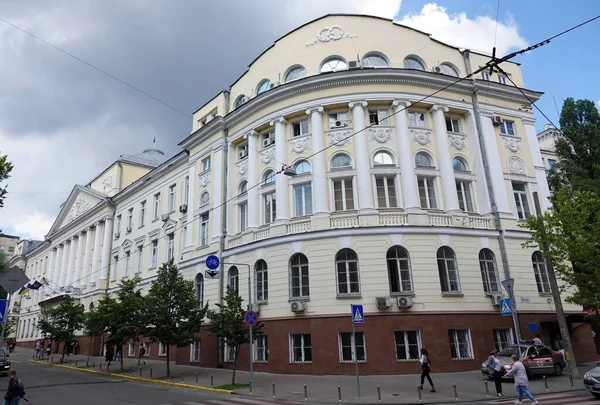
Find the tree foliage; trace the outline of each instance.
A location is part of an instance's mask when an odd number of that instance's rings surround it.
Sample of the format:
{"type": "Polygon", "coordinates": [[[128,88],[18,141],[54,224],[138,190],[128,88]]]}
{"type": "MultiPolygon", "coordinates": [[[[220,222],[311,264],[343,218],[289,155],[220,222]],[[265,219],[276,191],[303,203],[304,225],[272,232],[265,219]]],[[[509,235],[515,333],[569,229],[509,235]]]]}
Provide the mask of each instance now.
{"type": "Polygon", "coordinates": [[[63,362],[67,347],[74,343],[76,339],[75,332],[82,328],[84,320],[84,308],[70,296],[66,295],[62,299],[58,305],[50,307],[44,306],[41,312],[41,319],[39,323],[39,330],[49,338],[60,343],[64,343],[61,362],[63,362]]]}
{"type": "Polygon", "coordinates": [[[107,331],[107,321],[105,318],[107,312],[102,312],[94,310],[85,313],[83,326],[84,332],[90,339],[90,349],[88,352],[88,360],[89,360],[91,348],[91,344],[94,337],[100,336],[104,335],[107,331]]]}
{"type": "Polygon", "coordinates": [[[180,347],[186,347],[192,343],[208,309],[208,306],[200,307],[194,292],[194,283],[189,280],[185,280],[172,260],[168,263],[164,263],[159,269],[157,279],[153,282],[149,292],[146,297],[145,336],[149,337],[153,342],[159,342],[166,346],[166,357],[167,375],[169,375],[170,367],[170,357],[169,348],[173,346],[180,347]]]}
{"type": "MultiPolygon", "coordinates": [[[[224,304],[215,304],[219,311],[209,311],[208,316],[210,323],[208,329],[210,335],[224,339],[227,345],[234,353],[234,367],[232,377],[232,384],[235,384],[235,380],[237,365],[237,360],[241,345],[249,343],[249,328],[244,322],[245,311],[242,306],[242,297],[232,288],[228,285],[224,300],[224,304]]],[[[261,330],[264,324],[259,322],[253,328],[253,337],[254,339],[261,334],[261,330]]]]}
{"type": "MultiPolygon", "coordinates": [[[[0,155],[0,183],[10,177],[10,172],[12,171],[13,167],[12,163],[8,161],[7,155],[0,155]]],[[[2,208],[4,204],[4,200],[7,194],[7,186],[1,187],[0,185],[0,208],[2,208]]]]}

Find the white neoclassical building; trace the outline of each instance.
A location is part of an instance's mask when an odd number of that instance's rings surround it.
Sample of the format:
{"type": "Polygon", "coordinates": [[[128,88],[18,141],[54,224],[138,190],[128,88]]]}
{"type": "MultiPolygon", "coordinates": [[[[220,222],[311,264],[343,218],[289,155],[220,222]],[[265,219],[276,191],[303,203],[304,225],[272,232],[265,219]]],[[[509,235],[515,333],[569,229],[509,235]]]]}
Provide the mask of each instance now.
{"type": "MultiPolygon", "coordinates": [[[[70,290],[89,311],[103,294],[114,292],[122,278],[140,275],[145,290],[162,262],[174,258],[184,276],[195,282],[198,301],[210,305],[221,301],[225,285],[233,286],[266,324],[253,352],[257,370],[282,373],[353,374],[354,351],[364,374],[416,373],[418,349],[428,347],[439,371],[475,370],[493,347],[503,347],[516,337],[510,317],[500,317],[499,300],[506,295],[500,280],[513,278],[521,337],[555,336],[557,328],[546,266],[539,252],[521,248],[528,235],[519,225],[530,215],[549,206],[546,176],[529,101],[502,74],[486,72],[455,84],[457,79],[486,64],[489,57],[441,43],[422,32],[379,18],[356,15],[329,15],[310,22],[281,37],[252,62],[243,76],[194,112],[192,133],[180,142],[182,152],[167,160],[156,150],[121,159],[86,186],[75,187],[44,244],[26,255],[28,275],[49,278],[51,288],[44,287],[21,304],[18,338],[26,342],[38,337],[35,325],[40,303],[54,302],[70,290]],[[358,326],[355,339],[351,332],[350,304],[363,304],[366,324],[358,326]],[[206,275],[205,259],[216,254],[222,262],[217,277],[206,275]],[[246,290],[249,274],[252,287],[250,301],[246,290]]],[[[198,339],[188,348],[175,350],[178,363],[230,367],[233,354],[199,327],[198,339]]],[[[583,324],[581,308],[565,303],[579,361],[596,356],[589,326],[583,324]]],[[[519,64],[506,62],[501,67],[533,101],[543,94],[525,88],[519,64]]],[[[150,356],[165,355],[162,345],[150,349],[150,356]]],[[[98,350],[99,342],[88,348],[83,338],[81,350],[98,350]]],[[[242,368],[249,360],[245,350],[239,359],[242,368]]],[[[136,355],[134,344],[126,354],[136,355]]]]}

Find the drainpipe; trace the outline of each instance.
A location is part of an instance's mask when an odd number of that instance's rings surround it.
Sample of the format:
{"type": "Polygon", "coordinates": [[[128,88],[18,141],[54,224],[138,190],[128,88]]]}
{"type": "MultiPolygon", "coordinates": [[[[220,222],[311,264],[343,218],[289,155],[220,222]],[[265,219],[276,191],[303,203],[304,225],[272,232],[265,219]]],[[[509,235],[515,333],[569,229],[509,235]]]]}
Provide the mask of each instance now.
{"type": "Polygon", "coordinates": [[[121,163],[117,163],[117,164],[119,168],[119,192],[122,191],[123,177],[123,167],[121,163]]]}
{"type": "MultiPolygon", "coordinates": [[[[227,142],[228,132],[228,128],[224,127],[222,139],[224,143],[224,167],[221,186],[223,191],[221,201],[222,212],[221,221],[221,234],[219,238],[219,256],[221,276],[219,278],[219,302],[222,306],[224,298],[223,290],[224,286],[225,268],[223,257],[223,252],[225,249],[225,240],[227,233],[227,223],[228,177],[228,162],[229,148],[227,142]]],[[[224,342],[222,338],[219,338],[218,343],[218,368],[223,367],[224,351],[224,342]]],[[[228,91],[226,99],[228,104],[228,91]]]]}
{"type": "MultiPolygon", "coordinates": [[[[505,239],[505,232],[502,228],[500,217],[500,213],[498,212],[492,182],[487,153],[484,142],[483,133],[479,111],[477,91],[474,88],[471,96],[476,126],[477,134],[487,187],[488,194],[494,219],[495,228],[498,232],[498,239],[501,256],[502,265],[505,279],[511,279],[506,248],[505,239]]],[[[516,312],[516,301],[514,297],[514,292],[512,292],[512,308],[515,326],[516,339],[519,340],[521,336],[520,326],[516,312]]],[[[466,49],[462,52],[466,68],[467,74],[471,74],[471,69],[469,55],[469,50],[466,49]]],[[[473,86],[476,81],[473,77],[470,81],[473,86]]]]}

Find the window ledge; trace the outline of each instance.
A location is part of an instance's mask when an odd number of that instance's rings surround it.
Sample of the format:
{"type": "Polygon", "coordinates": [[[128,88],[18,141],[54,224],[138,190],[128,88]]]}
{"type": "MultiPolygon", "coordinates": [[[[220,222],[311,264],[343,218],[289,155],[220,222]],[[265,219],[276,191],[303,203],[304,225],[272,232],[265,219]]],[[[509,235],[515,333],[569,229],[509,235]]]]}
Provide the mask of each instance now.
{"type": "Polygon", "coordinates": [[[399,363],[401,363],[418,362],[419,362],[419,359],[397,359],[395,360],[399,363]]]}
{"type": "Polygon", "coordinates": [[[553,297],[553,294],[550,292],[545,293],[545,292],[543,293],[539,293],[539,296],[542,297],[553,297]]]}
{"type": "Polygon", "coordinates": [[[463,297],[464,295],[464,293],[460,292],[442,292],[442,296],[445,297],[463,297]]]}
{"type": "Polygon", "coordinates": [[[138,229],[142,229],[144,226],[144,224],[143,224],[139,226],[138,225],[138,229]]]}
{"type": "Polygon", "coordinates": [[[391,293],[390,296],[393,297],[407,297],[405,296],[414,297],[416,296],[415,292],[398,292],[394,293],[391,293]]]}
{"type": "Polygon", "coordinates": [[[158,218],[154,218],[150,221],[153,223],[158,221],[160,219],[158,218]]]}
{"type": "Polygon", "coordinates": [[[500,295],[503,293],[500,291],[496,291],[498,292],[484,292],[484,296],[486,297],[490,297],[498,295],[500,295]]]}
{"type": "Polygon", "coordinates": [[[256,303],[260,305],[266,305],[268,304],[268,300],[257,300],[256,303]]]}
{"type": "Polygon", "coordinates": [[[473,361],[476,359],[472,358],[453,358],[450,360],[455,361],[473,361]]]}
{"type": "Polygon", "coordinates": [[[291,362],[288,364],[293,365],[305,365],[307,364],[312,365],[312,361],[308,362],[291,362]]]}
{"type": "Polygon", "coordinates": [[[337,294],[336,298],[339,299],[349,299],[358,298],[362,298],[361,294],[360,293],[356,293],[352,294],[353,293],[350,293],[346,294],[337,294]]]}
{"type": "MultiPolygon", "coordinates": [[[[343,360],[338,363],[342,364],[352,364],[357,363],[353,360],[343,360]]],[[[359,360],[358,363],[367,363],[367,360],[359,360]]]]}
{"type": "Polygon", "coordinates": [[[135,275],[140,274],[143,272],[140,270],[137,271],[133,274],[137,274],[135,275]]]}
{"type": "Polygon", "coordinates": [[[256,363],[263,364],[268,364],[268,361],[260,361],[254,360],[253,363],[256,364],[256,363]]]}
{"type": "Polygon", "coordinates": [[[289,298],[288,303],[295,302],[293,301],[298,301],[309,302],[310,301],[310,297],[296,297],[294,298],[289,298]]]}

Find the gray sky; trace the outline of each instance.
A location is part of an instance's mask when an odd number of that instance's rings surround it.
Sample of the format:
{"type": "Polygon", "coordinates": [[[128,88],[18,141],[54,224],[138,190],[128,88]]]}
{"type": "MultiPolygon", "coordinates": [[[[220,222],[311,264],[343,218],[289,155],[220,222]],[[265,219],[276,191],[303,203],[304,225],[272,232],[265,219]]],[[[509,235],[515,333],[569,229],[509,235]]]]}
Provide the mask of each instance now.
{"type": "MultiPolygon", "coordinates": [[[[419,15],[402,15],[401,0],[257,0],[253,1],[163,0],[2,0],[0,17],[73,54],[189,114],[236,79],[253,59],[280,36],[306,22],[327,13],[341,12],[374,14],[399,20],[436,35],[443,40],[451,32],[460,32],[464,20],[450,18],[443,9],[428,4],[419,15]]],[[[170,155],[178,151],[177,143],[190,133],[192,119],[164,106],[0,21],[0,153],[7,154],[15,166],[9,185],[9,196],[0,212],[0,230],[26,237],[43,238],[74,184],[85,184],[122,154],[132,154],[150,146],[154,135],[158,138],[157,146],[170,155]]],[[[492,29],[489,19],[467,20],[469,32],[461,45],[483,50],[487,45],[477,41],[486,35],[473,35],[473,23],[482,33],[492,29]]],[[[511,21],[501,25],[500,45],[506,49],[527,44],[511,21]]]]}

